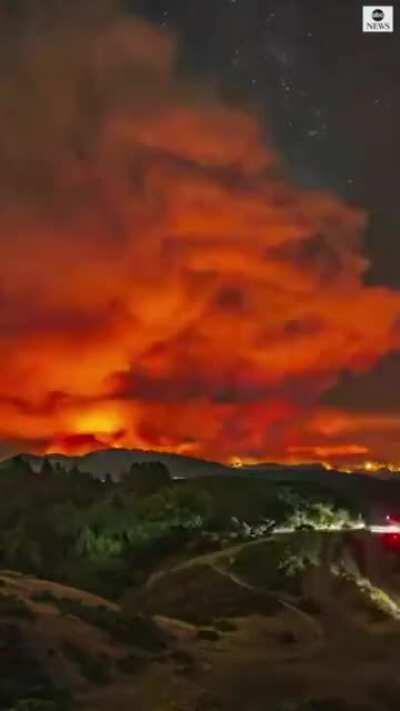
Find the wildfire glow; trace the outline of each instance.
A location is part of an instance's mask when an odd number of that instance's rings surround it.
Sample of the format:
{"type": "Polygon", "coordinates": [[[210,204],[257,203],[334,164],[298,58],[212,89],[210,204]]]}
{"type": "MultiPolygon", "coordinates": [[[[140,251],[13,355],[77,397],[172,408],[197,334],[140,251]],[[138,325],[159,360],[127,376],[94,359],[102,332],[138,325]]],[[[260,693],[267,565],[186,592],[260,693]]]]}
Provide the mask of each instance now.
{"type": "MultiPolygon", "coordinates": [[[[365,372],[400,344],[400,295],[387,288],[366,286],[362,238],[367,216],[329,192],[302,189],[286,178],[276,151],[256,116],[240,108],[222,104],[210,89],[199,93],[199,83],[175,76],[175,38],[142,21],[114,14],[36,26],[34,33],[26,22],[2,25],[3,100],[0,104],[1,205],[0,216],[0,435],[4,453],[15,450],[81,452],[105,446],[161,449],[224,460],[293,459],[361,462],[389,457],[377,433],[393,425],[380,416],[368,423],[348,413],[332,412],[319,406],[321,395],[333,387],[342,371],[365,372]]],[[[400,458],[396,445],[390,455],[400,458]]]]}
{"type": "Polygon", "coordinates": [[[112,435],[120,431],[124,424],[123,419],[116,413],[101,409],[95,410],[78,416],[75,425],[71,428],[78,434],[90,432],[97,435],[112,435]]]}
{"type": "Polygon", "coordinates": [[[243,467],[243,462],[241,458],[239,457],[234,457],[229,461],[230,465],[236,468],[240,468],[243,467]]]}

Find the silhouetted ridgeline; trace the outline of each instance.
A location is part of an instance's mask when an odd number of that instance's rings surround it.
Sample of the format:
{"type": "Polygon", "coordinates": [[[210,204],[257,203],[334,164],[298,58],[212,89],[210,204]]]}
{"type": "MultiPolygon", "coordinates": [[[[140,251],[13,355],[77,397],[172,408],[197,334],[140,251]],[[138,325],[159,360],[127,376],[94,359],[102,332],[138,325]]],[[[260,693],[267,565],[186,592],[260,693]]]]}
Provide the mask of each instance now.
{"type": "Polygon", "coordinates": [[[332,493],[348,501],[355,501],[369,523],[380,523],[390,507],[390,513],[400,514],[400,476],[384,470],[376,475],[361,473],[346,473],[334,470],[327,470],[324,466],[316,464],[287,466],[273,463],[258,464],[253,466],[233,467],[210,461],[174,454],[149,451],[118,449],[106,449],[79,456],[69,456],[61,454],[53,454],[46,457],[30,454],[21,454],[0,463],[0,472],[22,461],[28,463],[34,472],[41,471],[44,462],[49,463],[54,471],[78,471],[102,480],[109,476],[114,481],[118,481],[128,473],[133,465],[161,463],[166,467],[172,479],[180,479],[187,480],[218,477],[224,479],[223,489],[227,493],[227,487],[240,480],[244,480],[243,488],[252,487],[254,481],[277,485],[300,487],[303,492],[332,493]]]}

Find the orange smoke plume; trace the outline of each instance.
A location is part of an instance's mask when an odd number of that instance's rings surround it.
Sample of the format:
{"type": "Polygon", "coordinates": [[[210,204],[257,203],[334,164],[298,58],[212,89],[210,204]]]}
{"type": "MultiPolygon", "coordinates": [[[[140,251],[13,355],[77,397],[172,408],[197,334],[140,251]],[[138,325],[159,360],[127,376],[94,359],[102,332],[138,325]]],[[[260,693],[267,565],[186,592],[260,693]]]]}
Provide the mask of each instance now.
{"type": "Polygon", "coordinates": [[[363,441],[327,444],[327,435],[314,426],[320,396],[336,382],[341,371],[364,371],[399,345],[400,296],[386,288],[370,288],[362,283],[367,264],[360,243],[367,216],[329,193],[301,189],[285,177],[278,155],[255,115],[222,103],[211,93],[178,78],[175,71],[176,39],[145,22],[106,10],[95,17],[72,12],[67,21],[50,14],[19,24],[17,20],[2,23],[0,105],[0,228],[0,437],[6,450],[26,448],[36,451],[83,451],[105,446],[157,448],[228,460],[231,456],[283,458],[314,446],[326,455],[348,445],[368,449],[363,441]]]}

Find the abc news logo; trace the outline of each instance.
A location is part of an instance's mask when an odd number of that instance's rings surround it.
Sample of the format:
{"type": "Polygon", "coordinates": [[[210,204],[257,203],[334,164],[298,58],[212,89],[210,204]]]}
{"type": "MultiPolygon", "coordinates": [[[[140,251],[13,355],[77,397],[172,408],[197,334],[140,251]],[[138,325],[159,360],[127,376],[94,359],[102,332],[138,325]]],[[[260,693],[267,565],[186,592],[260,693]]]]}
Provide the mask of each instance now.
{"type": "Polygon", "coordinates": [[[393,32],[393,6],[363,6],[363,32],[393,32]]]}

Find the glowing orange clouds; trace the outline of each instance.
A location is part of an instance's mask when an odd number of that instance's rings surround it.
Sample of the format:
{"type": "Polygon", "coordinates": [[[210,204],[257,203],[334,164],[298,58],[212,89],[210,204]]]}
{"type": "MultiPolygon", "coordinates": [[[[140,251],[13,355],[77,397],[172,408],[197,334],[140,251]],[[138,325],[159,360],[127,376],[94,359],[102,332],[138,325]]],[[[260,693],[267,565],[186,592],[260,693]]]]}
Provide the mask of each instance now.
{"type": "Polygon", "coordinates": [[[331,457],[370,451],[365,441],[339,442],[323,420],[316,420],[320,395],[333,386],[342,370],[363,372],[400,344],[400,296],[388,289],[363,286],[364,261],[360,241],[367,217],[328,193],[304,190],[290,183],[280,170],[279,159],[256,118],[236,108],[228,107],[174,77],[174,40],[146,23],[113,14],[87,19],[85,15],[41,24],[34,34],[23,27],[3,25],[8,38],[0,51],[0,149],[2,178],[0,192],[0,436],[6,447],[51,451],[86,451],[103,445],[160,448],[219,458],[289,457],[294,452],[331,457]]]}

